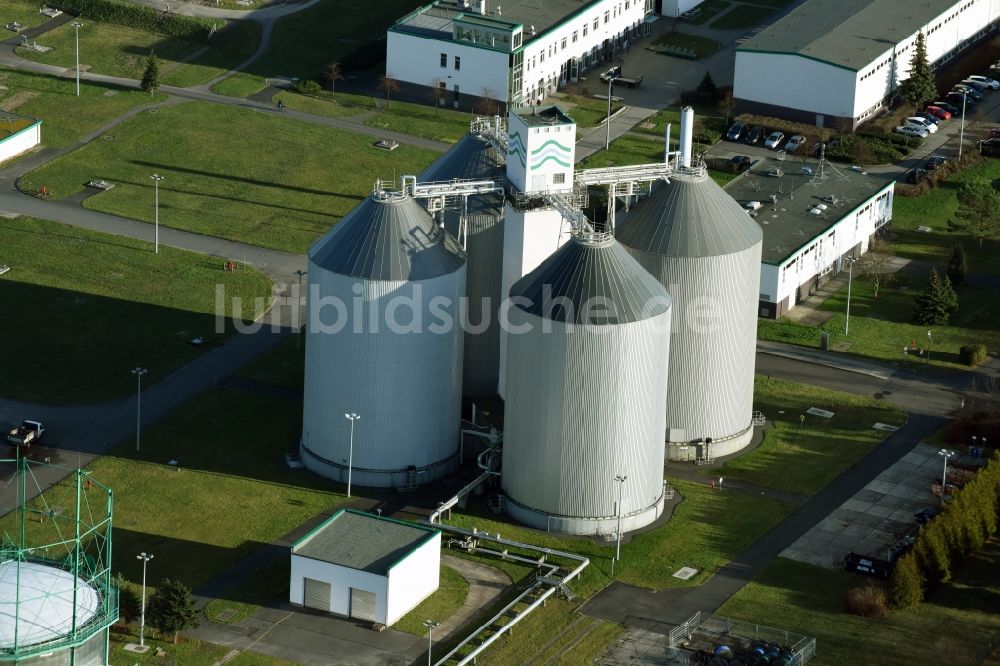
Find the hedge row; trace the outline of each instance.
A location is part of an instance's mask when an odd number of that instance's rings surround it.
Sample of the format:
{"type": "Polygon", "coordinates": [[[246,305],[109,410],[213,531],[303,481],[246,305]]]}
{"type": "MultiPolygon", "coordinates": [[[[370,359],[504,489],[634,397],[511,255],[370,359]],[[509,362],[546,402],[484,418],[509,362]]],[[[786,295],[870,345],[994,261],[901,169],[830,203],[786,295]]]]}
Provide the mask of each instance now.
{"type": "Polygon", "coordinates": [[[1000,451],[998,451],[964,488],[954,493],[950,502],[945,505],[941,514],[934,518],[919,534],[913,547],[898,560],[889,583],[889,601],[892,607],[902,609],[913,607],[923,600],[927,592],[938,584],[950,579],[953,568],[970,555],[981,548],[986,541],[997,532],[1000,503],[1000,451]]]}
{"type": "Polygon", "coordinates": [[[219,23],[208,19],[168,14],[157,11],[149,7],[133,4],[124,0],[49,0],[47,4],[68,13],[88,19],[141,29],[169,36],[187,38],[204,38],[219,23]]]}
{"type": "Polygon", "coordinates": [[[981,364],[987,359],[988,355],[987,347],[983,344],[971,344],[960,347],[960,362],[968,366],[977,366],[981,364]]]}

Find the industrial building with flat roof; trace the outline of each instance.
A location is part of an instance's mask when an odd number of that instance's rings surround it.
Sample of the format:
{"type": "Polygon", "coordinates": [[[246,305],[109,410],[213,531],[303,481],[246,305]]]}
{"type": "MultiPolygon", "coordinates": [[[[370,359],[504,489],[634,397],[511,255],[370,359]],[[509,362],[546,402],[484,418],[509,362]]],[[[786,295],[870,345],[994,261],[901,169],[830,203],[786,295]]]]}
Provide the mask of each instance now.
{"type": "Polygon", "coordinates": [[[786,118],[827,127],[848,120],[853,128],[883,110],[908,75],[917,33],[924,33],[929,61],[936,67],[946,62],[1000,25],[1000,0],[808,0],[786,16],[739,46],[735,52],[734,97],[739,111],[786,118]]]}
{"type": "Polygon", "coordinates": [[[618,51],[647,31],[647,16],[653,13],[653,0],[453,0],[436,0],[399,20],[388,30],[386,70],[396,81],[413,88],[412,92],[438,88],[440,103],[464,109],[471,108],[478,100],[487,99],[517,107],[537,103],[564,84],[577,81],[581,73],[608,60],[618,51]]]}
{"type": "Polygon", "coordinates": [[[891,221],[894,181],[853,168],[843,169],[824,164],[786,161],[768,158],[756,163],[745,173],[727,184],[726,191],[756,219],[763,231],[759,309],[760,317],[776,318],[813,293],[819,285],[846,267],[845,257],[858,257],[868,250],[871,237],[891,221]]]}

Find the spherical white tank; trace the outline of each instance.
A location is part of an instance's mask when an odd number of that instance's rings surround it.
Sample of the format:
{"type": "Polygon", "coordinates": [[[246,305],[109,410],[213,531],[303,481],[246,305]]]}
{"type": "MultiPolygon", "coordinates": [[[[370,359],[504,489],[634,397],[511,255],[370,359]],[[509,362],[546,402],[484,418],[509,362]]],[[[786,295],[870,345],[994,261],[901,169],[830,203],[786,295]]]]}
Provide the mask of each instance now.
{"type": "Polygon", "coordinates": [[[465,293],[465,254],[451,236],[438,226],[417,202],[404,195],[383,193],[370,196],[310,249],[302,458],[308,469],[338,481],[347,481],[349,468],[352,484],[385,487],[413,486],[439,478],[454,466],[459,442],[463,337],[458,321],[459,303],[465,293]],[[361,416],[352,422],[346,414],[361,416]]]}
{"type": "Polygon", "coordinates": [[[594,234],[573,239],[512,287],[507,347],[505,427],[503,443],[502,482],[507,512],[517,520],[537,528],[579,534],[613,533],[617,528],[619,491],[621,495],[621,521],[623,532],[652,523],[662,512],[664,497],[663,463],[670,301],[665,289],[638,265],[610,235],[594,234]],[[626,477],[623,485],[615,477],[626,477]]]}

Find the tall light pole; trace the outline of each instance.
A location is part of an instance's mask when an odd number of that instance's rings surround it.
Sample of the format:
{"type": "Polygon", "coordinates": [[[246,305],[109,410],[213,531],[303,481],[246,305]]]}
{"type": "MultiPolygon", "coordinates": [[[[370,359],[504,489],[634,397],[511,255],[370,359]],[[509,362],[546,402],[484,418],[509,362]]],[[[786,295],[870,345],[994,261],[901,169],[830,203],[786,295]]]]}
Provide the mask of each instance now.
{"type": "Polygon", "coordinates": [[[76,40],[75,38],[76,61],[76,96],[80,97],[80,68],[79,45],[79,30],[83,24],[78,21],[73,21],[71,25],[75,28],[75,32],[76,40]]]}
{"type": "Polygon", "coordinates": [[[622,505],[624,484],[628,478],[627,475],[615,475],[615,481],[619,483],[619,488],[617,508],[616,553],[615,559],[616,561],[620,560],[621,532],[622,505]]]}
{"type": "Polygon", "coordinates": [[[141,605],[140,628],[140,646],[144,646],[144,618],[146,602],[146,569],[148,561],[152,559],[155,555],[142,552],[136,557],[143,562],[142,583],[142,596],[141,605]]]}
{"type": "Polygon", "coordinates": [[[941,501],[944,502],[946,483],[947,485],[947,474],[948,460],[951,456],[955,455],[955,451],[948,450],[943,448],[938,451],[938,454],[942,456],[944,460],[942,482],[941,501]]]}
{"type": "Polygon", "coordinates": [[[158,191],[159,183],[166,178],[157,174],[154,174],[149,177],[154,181],[155,196],[154,211],[155,239],[154,242],[154,253],[158,253],[158,241],[159,235],[158,228],[159,212],[158,191]]]}
{"type": "Polygon", "coordinates": [[[130,371],[137,376],[137,390],[136,445],[136,451],[140,452],[141,432],[141,382],[142,376],[146,374],[148,370],[137,366],[130,371]]]}
{"type": "Polygon", "coordinates": [[[964,140],[964,133],[966,118],[966,111],[967,91],[963,91],[962,94],[963,101],[962,106],[962,121],[960,127],[960,141],[958,153],[958,159],[961,160],[964,140]]]}
{"type": "Polygon", "coordinates": [[[849,276],[845,322],[845,336],[848,335],[849,329],[850,304],[851,296],[853,265],[857,259],[856,257],[848,257],[844,259],[848,260],[849,270],[849,276]]]}
{"type": "Polygon", "coordinates": [[[423,623],[424,626],[428,628],[428,666],[432,666],[432,662],[433,630],[435,627],[439,626],[439,622],[427,618],[423,623]]]}
{"type": "Polygon", "coordinates": [[[610,132],[611,112],[612,102],[613,82],[617,79],[621,72],[621,66],[610,69],[608,73],[608,110],[606,120],[606,150],[609,149],[610,141],[610,132]]]}
{"type": "Polygon", "coordinates": [[[350,431],[348,468],[347,497],[351,498],[352,469],[353,461],[353,438],[355,421],[361,418],[359,414],[351,412],[353,413],[346,413],[345,417],[350,423],[350,431]]]}

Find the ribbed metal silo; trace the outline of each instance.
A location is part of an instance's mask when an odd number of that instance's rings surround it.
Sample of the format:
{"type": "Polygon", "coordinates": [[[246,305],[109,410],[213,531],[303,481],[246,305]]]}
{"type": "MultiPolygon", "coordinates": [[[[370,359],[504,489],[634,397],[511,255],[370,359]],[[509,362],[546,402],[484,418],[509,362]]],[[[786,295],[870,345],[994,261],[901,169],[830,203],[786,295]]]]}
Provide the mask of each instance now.
{"type": "MultiPolygon", "coordinates": [[[[463,393],[470,397],[490,396],[496,394],[499,373],[500,337],[498,311],[501,300],[501,283],[503,252],[503,197],[499,193],[468,197],[466,232],[460,230],[460,220],[463,212],[461,202],[455,202],[441,213],[446,229],[464,245],[468,256],[466,293],[467,297],[466,332],[464,344],[463,393]]],[[[421,182],[461,179],[497,180],[504,175],[504,162],[494,149],[482,138],[469,133],[418,177],[421,182]]]]}
{"type": "Polygon", "coordinates": [[[664,497],[663,466],[670,307],[668,292],[608,234],[574,237],[533,271],[512,285],[507,342],[505,427],[503,445],[502,484],[507,512],[519,521],[538,528],[577,534],[611,533],[616,532],[618,492],[622,490],[622,531],[628,531],[653,522],[662,512],[664,497]],[[619,474],[628,477],[621,489],[614,478],[619,474]]]}
{"type": "Polygon", "coordinates": [[[437,225],[415,200],[397,193],[377,193],[368,198],[311,247],[309,258],[310,295],[308,305],[302,457],[310,471],[345,482],[350,463],[353,484],[387,487],[425,483],[441,476],[454,466],[459,441],[463,336],[456,319],[466,280],[465,254],[452,237],[437,225]],[[345,413],[357,413],[351,450],[351,429],[345,413]]]}
{"type": "Polygon", "coordinates": [[[669,183],[660,185],[650,197],[638,203],[617,225],[616,237],[646,269],[670,291],[673,308],[670,349],[670,372],[667,405],[667,454],[670,459],[691,459],[698,455],[720,456],[740,450],[751,441],[757,316],[762,242],[762,230],[746,211],[709,177],[703,167],[696,167],[671,176],[669,183]]]}

